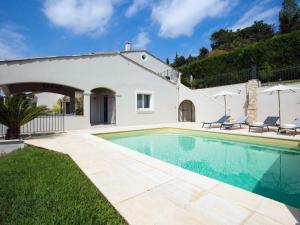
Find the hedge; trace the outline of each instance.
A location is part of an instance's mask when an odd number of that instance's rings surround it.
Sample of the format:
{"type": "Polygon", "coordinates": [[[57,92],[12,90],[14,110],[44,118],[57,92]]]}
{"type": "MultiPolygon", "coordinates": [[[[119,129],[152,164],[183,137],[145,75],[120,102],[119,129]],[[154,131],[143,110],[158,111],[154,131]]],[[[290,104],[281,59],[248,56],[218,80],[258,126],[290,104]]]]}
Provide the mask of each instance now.
{"type": "Polygon", "coordinates": [[[251,72],[250,67],[255,64],[258,68],[277,69],[293,65],[300,65],[300,31],[296,31],[288,34],[278,34],[270,39],[252,44],[250,44],[246,47],[238,48],[228,53],[214,57],[210,57],[194,61],[178,68],[178,70],[182,72],[183,83],[187,84],[189,75],[193,75],[197,87],[203,87],[216,86],[220,85],[234,83],[248,79],[251,72]]]}

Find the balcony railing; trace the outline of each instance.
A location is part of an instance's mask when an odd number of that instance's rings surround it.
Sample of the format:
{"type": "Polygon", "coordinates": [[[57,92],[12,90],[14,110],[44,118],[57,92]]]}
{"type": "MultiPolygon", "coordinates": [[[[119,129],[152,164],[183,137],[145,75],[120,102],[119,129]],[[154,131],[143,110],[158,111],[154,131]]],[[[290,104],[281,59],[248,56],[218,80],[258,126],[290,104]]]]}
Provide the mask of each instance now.
{"type": "Polygon", "coordinates": [[[174,70],[165,70],[167,71],[163,71],[163,72],[159,74],[162,76],[166,79],[176,83],[178,82],[180,75],[180,73],[178,71],[174,70]]]}

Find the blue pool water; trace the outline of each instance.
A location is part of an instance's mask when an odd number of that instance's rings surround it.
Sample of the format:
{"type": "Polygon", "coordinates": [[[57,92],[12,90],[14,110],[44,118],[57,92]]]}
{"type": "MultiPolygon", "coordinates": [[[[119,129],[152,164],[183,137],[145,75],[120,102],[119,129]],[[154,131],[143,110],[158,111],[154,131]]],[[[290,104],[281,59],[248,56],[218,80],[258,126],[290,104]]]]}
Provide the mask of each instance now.
{"type": "Polygon", "coordinates": [[[300,151],[288,151],[285,148],[275,147],[238,141],[233,141],[190,134],[187,132],[173,132],[168,130],[162,131],[149,130],[145,132],[129,132],[104,136],[104,138],[114,143],[118,144],[147,155],[176,165],[189,170],[224,182],[296,207],[300,209],[300,151]]]}

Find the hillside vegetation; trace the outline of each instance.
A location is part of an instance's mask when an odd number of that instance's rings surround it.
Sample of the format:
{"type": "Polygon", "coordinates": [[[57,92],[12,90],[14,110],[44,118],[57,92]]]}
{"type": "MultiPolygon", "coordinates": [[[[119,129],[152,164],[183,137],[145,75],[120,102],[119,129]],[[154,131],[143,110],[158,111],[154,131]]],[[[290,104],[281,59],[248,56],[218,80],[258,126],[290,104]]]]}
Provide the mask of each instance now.
{"type": "MultiPolygon", "coordinates": [[[[262,41],[251,44],[244,47],[237,48],[227,53],[216,56],[203,58],[204,59],[197,59],[178,68],[183,74],[182,78],[183,83],[189,85],[189,76],[193,75],[196,87],[202,87],[211,86],[210,83],[212,77],[231,72],[235,72],[239,74],[249,74],[249,69],[253,65],[257,65],[257,67],[269,70],[286,67],[287,66],[300,64],[300,31],[295,31],[287,34],[279,34],[265,41],[262,41]]],[[[248,80],[248,77],[244,78],[248,80]]]]}
{"type": "MultiPolygon", "coordinates": [[[[212,33],[211,38],[211,50],[204,47],[200,48],[198,56],[193,56],[189,55],[188,57],[180,56],[176,53],[172,66],[182,72],[182,83],[193,88],[198,88],[209,87],[244,82],[253,76],[258,70],[259,78],[263,78],[263,82],[269,82],[282,80],[300,79],[300,7],[298,7],[296,0],[283,0],[282,4],[282,8],[278,16],[279,24],[277,32],[274,24],[268,24],[263,21],[255,21],[251,26],[235,30],[221,29],[212,33]],[[278,74],[278,70],[291,66],[290,70],[285,70],[284,74],[278,74]]],[[[166,62],[169,63],[169,58],[166,62]]]]}

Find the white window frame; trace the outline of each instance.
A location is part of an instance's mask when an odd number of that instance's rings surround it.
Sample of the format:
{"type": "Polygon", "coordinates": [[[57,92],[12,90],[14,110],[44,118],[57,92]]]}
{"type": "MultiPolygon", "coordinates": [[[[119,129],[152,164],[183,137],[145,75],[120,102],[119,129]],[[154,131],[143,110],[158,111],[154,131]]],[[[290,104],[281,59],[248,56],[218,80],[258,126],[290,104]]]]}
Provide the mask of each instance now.
{"type": "Polygon", "coordinates": [[[136,113],[154,113],[154,93],[151,91],[140,91],[140,90],[135,92],[135,109],[136,113]],[[150,108],[138,108],[137,105],[137,98],[138,94],[146,95],[150,95],[150,108]]]}

